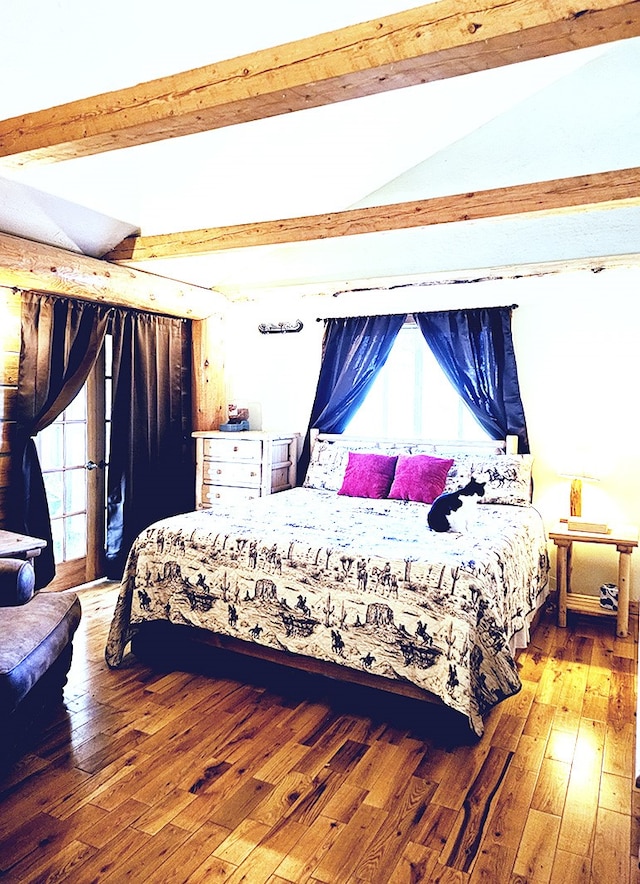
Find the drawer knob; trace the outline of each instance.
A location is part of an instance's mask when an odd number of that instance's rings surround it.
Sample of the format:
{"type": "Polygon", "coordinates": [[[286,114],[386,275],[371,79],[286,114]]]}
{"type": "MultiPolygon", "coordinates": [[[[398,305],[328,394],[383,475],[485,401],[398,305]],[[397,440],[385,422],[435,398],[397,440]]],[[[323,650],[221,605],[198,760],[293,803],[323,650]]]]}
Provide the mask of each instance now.
{"type": "Polygon", "coordinates": [[[237,445],[235,445],[233,449],[234,452],[238,452],[238,450],[239,450],[237,445]]]}
{"type": "Polygon", "coordinates": [[[217,475],[221,475],[223,470],[219,469],[216,471],[217,475]]]}

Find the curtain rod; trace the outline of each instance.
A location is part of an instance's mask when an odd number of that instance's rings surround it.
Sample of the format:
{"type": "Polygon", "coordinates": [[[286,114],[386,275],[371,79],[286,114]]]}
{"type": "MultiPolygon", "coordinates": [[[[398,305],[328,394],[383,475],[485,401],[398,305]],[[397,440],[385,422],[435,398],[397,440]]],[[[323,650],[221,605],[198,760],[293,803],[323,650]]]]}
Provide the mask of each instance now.
{"type": "MultiPolygon", "coordinates": [[[[481,276],[465,278],[434,279],[402,283],[398,283],[394,285],[382,285],[350,289],[343,289],[332,293],[332,297],[338,297],[345,294],[378,291],[392,291],[403,288],[436,287],[473,284],[486,282],[505,281],[511,281],[525,278],[542,277],[555,274],[557,270],[544,268],[538,269],[534,268],[530,270],[522,269],[518,272],[489,273],[481,276]]],[[[599,265],[590,268],[591,272],[596,273],[602,272],[607,267],[599,265]]]]}
{"type": "MultiPolygon", "coordinates": [[[[377,314],[370,314],[372,316],[376,315],[395,316],[403,315],[408,316],[414,315],[417,313],[430,313],[453,312],[461,310],[482,310],[497,309],[501,307],[506,307],[512,310],[518,309],[519,304],[512,304],[508,305],[495,305],[479,307],[465,307],[435,310],[403,311],[397,313],[377,314]]],[[[316,322],[321,322],[333,318],[356,318],[354,317],[316,317],[316,322]]],[[[374,291],[374,289],[358,290],[361,291],[374,291]]]]}

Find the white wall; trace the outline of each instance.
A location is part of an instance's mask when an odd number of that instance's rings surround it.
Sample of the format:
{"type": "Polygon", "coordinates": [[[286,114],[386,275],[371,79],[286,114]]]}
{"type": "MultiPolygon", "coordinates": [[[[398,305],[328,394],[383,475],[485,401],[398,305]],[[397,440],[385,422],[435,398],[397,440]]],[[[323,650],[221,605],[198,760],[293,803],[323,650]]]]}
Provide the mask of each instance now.
{"type": "MultiPolygon", "coordinates": [[[[521,388],[534,460],[535,502],[549,527],[568,510],[569,481],[559,475],[566,465],[585,458],[599,469],[601,482],[583,484],[583,516],[594,520],[640,524],[640,446],[638,442],[638,372],[640,349],[640,268],[611,270],[570,272],[511,280],[441,286],[427,286],[383,292],[362,292],[335,296],[270,295],[259,305],[250,302],[234,305],[227,322],[226,351],[228,400],[250,406],[252,428],[305,432],[314,395],[321,352],[323,325],[316,317],[355,315],[502,304],[519,304],[513,315],[513,330],[521,388]],[[301,318],[305,326],[299,334],[261,335],[257,329],[260,322],[292,321],[301,318]]],[[[577,545],[574,551],[574,585],[585,591],[596,591],[602,582],[616,582],[616,549],[577,545]]],[[[640,598],[640,550],[632,558],[632,597],[640,598]]]]}

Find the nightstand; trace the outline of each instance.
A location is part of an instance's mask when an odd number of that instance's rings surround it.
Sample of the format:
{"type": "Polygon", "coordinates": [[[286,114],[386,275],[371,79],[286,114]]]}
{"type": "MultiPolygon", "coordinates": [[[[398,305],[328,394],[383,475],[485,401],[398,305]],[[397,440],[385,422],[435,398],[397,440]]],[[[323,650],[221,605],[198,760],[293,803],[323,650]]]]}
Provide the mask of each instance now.
{"type": "Polygon", "coordinates": [[[616,634],[621,637],[628,636],[630,577],[630,563],[632,551],[638,546],[638,529],[630,526],[611,529],[609,533],[603,534],[569,530],[566,524],[560,522],[548,535],[557,548],[557,559],[556,570],[558,594],[558,626],[566,627],[567,611],[576,611],[585,614],[616,617],[616,634]],[[599,597],[573,592],[571,588],[572,551],[574,543],[604,544],[616,547],[619,555],[618,562],[618,612],[602,608],[599,602],[599,597]]]}
{"type": "Polygon", "coordinates": [[[231,503],[256,498],[295,487],[299,434],[280,434],[257,431],[224,432],[220,431],[197,431],[191,434],[196,440],[196,505],[198,509],[211,507],[218,503],[231,503]]]}

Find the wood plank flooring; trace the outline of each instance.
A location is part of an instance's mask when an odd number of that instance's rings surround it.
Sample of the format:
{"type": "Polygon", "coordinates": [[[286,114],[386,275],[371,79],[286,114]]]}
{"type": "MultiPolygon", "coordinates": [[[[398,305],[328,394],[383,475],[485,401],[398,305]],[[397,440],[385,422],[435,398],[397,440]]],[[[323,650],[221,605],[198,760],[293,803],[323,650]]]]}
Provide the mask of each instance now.
{"type": "Polygon", "coordinates": [[[549,617],[541,623],[528,650],[519,656],[523,690],[490,713],[483,739],[474,742],[448,710],[246,661],[210,657],[188,671],[158,671],[132,657],[122,669],[110,672],[104,661],[104,644],[118,588],[109,583],[79,590],[84,611],[63,707],[18,735],[5,733],[0,774],[0,882],[146,882],[238,882],[278,884],[410,884],[546,884],[639,884],[638,857],[640,794],[634,784],[637,635],[616,640],[610,621],[572,616],[569,629],[559,630],[549,617]]]}

